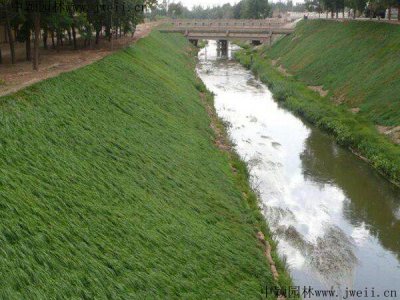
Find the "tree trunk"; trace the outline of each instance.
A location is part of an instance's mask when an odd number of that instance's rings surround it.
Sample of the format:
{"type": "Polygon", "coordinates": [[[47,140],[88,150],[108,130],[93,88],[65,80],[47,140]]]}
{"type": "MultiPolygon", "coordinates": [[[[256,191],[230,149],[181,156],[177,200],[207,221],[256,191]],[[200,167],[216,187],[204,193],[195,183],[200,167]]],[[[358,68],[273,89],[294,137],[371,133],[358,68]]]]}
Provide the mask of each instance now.
{"type": "Polygon", "coordinates": [[[397,17],[398,17],[398,21],[400,21],[400,4],[399,2],[398,8],[397,17]]]}
{"type": "Polygon", "coordinates": [[[2,52],[0,47],[0,64],[2,64],[2,52]]]}
{"type": "Polygon", "coordinates": [[[388,19],[391,20],[391,6],[389,6],[388,11],[388,19]]]}
{"type": "Polygon", "coordinates": [[[51,36],[52,44],[52,48],[55,49],[55,42],[54,37],[55,39],[54,32],[55,31],[51,30],[51,36]]]}
{"type": "Polygon", "coordinates": [[[8,42],[7,30],[4,30],[4,39],[7,44],[8,42]]]}
{"type": "Polygon", "coordinates": [[[15,53],[15,44],[11,27],[6,25],[7,29],[9,45],[10,46],[11,62],[13,64],[15,64],[16,60],[15,53]]]}
{"type": "Polygon", "coordinates": [[[15,40],[14,40],[17,44],[17,38],[19,35],[19,25],[15,25],[14,28],[14,36],[15,40]]]}
{"type": "Polygon", "coordinates": [[[100,30],[98,29],[96,29],[96,33],[95,42],[96,46],[99,42],[100,30]]]}
{"type": "Polygon", "coordinates": [[[69,28],[67,31],[68,37],[69,45],[72,45],[72,38],[71,31],[69,28]]]}
{"type": "Polygon", "coordinates": [[[43,36],[43,45],[44,49],[48,50],[46,49],[48,49],[47,42],[48,36],[48,32],[47,27],[44,31],[43,36]]]}
{"type": "Polygon", "coordinates": [[[26,42],[26,59],[27,61],[31,61],[32,56],[31,53],[31,33],[30,28],[27,33],[26,42]]]}
{"type": "Polygon", "coordinates": [[[39,49],[40,29],[40,13],[38,12],[36,12],[34,18],[34,30],[35,34],[34,45],[33,66],[33,69],[37,71],[39,70],[39,49]]]}
{"type": "Polygon", "coordinates": [[[58,53],[60,50],[60,45],[61,47],[60,42],[60,38],[61,34],[60,34],[59,30],[57,30],[56,35],[57,40],[56,45],[56,49],[58,53]]]}
{"type": "Polygon", "coordinates": [[[75,25],[73,23],[71,27],[72,33],[73,42],[74,50],[77,50],[77,46],[76,35],[75,25]]]}
{"type": "Polygon", "coordinates": [[[6,25],[6,29],[8,37],[9,47],[10,45],[11,63],[14,64],[15,64],[16,61],[15,56],[15,48],[14,39],[12,31],[9,17],[7,7],[7,5],[5,5],[5,9],[6,25]]]}
{"type": "Polygon", "coordinates": [[[109,26],[106,30],[108,34],[108,41],[111,42],[112,38],[112,30],[109,26]]]}

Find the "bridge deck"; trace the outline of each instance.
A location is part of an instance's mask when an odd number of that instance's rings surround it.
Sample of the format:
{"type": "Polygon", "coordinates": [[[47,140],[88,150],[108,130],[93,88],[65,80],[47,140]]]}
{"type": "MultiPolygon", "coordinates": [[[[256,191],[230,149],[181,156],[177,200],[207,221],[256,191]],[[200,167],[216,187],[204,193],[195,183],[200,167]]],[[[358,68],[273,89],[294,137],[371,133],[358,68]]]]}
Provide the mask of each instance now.
{"type": "Polygon", "coordinates": [[[204,20],[191,20],[174,20],[170,23],[172,27],[159,30],[162,32],[173,32],[182,33],[190,39],[234,39],[257,40],[265,40],[270,38],[274,34],[289,34],[293,32],[293,29],[285,28],[283,25],[285,24],[282,19],[245,20],[204,20]]]}
{"type": "Polygon", "coordinates": [[[277,26],[279,27],[286,23],[283,19],[270,19],[181,19],[173,20],[169,23],[176,27],[191,27],[202,26],[208,27],[212,26],[237,27],[241,28],[246,27],[262,27],[269,26],[267,27],[277,26]]]}
{"type": "Polygon", "coordinates": [[[195,27],[197,28],[181,28],[161,29],[160,32],[168,32],[189,33],[191,34],[196,33],[213,33],[232,34],[236,33],[249,34],[249,35],[254,34],[289,34],[293,32],[293,29],[283,28],[224,28],[213,27],[205,28],[201,28],[195,27]]]}

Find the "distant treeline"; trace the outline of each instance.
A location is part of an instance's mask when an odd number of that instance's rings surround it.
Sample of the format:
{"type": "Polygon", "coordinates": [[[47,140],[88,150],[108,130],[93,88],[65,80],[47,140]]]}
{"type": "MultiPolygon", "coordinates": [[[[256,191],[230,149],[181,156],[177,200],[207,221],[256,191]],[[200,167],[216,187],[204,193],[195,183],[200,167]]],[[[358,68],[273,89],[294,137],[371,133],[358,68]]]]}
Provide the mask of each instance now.
{"type": "Polygon", "coordinates": [[[241,19],[239,18],[252,19],[260,19],[268,17],[271,15],[271,7],[268,3],[268,0],[242,0],[234,5],[228,3],[221,6],[216,6],[204,8],[202,5],[196,5],[190,10],[181,3],[172,3],[167,6],[165,1],[159,4],[157,8],[151,12],[153,17],[157,15],[160,16],[164,16],[184,18],[214,19],[221,18],[234,18],[241,19]]]}
{"type": "Polygon", "coordinates": [[[15,42],[26,43],[26,60],[33,60],[33,68],[38,70],[38,56],[39,40],[41,36],[44,48],[48,49],[48,41],[51,41],[52,47],[58,49],[64,45],[64,39],[68,38],[73,47],[77,50],[77,34],[84,40],[84,46],[89,44],[94,40],[97,45],[100,34],[103,30],[105,35],[110,41],[115,36],[134,32],[137,24],[143,20],[145,7],[155,7],[157,0],[151,0],[32,0],[0,0],[0,26],[5,26],[7,41],[9,43],[12,63],[16,63],[15,48],[15,42]],[[31,39],[35,41],[31,52],[31,39]]]}
{"type": "MultiPolygon", "coordinates": [[[[310,12],[329,13],[332,17],[337,17],[340,13],[349,12],[353,18],[363,15],[367,17],[385,17],[385,11],[389,8],[400,7],[400,0],[307,0],[303,3],[299,3],[293,4],[293,1],[270,3],[266,0],[243,0],[234,5],[227,3],[223,5],[210,7],[204,7],[200,5],[195,6],[190,10],[180,2],[167,5],[167,1],[160,2],[158,6],[150,12],[150,17],[161,16],[166,16],[174,18],[187,18],[210,19],[230,18],[241,19],[257,19],[275,16],[279,17],[284,12],[290,11],[301,12],[310,12]]],[[[387,18],[391,19],[391,9],[389,9],[387,18]]],[[[397,15],[400,21],[400,14],[397,15]]]]}
{"type": "MultiPolygon", "coordinates": [[[[321,13],[325,12],[329,12],[331,15],[331,17],[338,16],[339,13],[347,10],[352,12],[352,17],[357,17],[363,15],[367,17],[387,17],[391,20],[391,8],[396,7],[400,8],[400,2],[397,0],[331,0],[305,0],[305,7],[307,11],[312,11],[321,13]],[[388,16],[385,16],[386,9],[388,9],[388,16]]],[[[398,17],[400,21],[400,16],[398,13],[398,17]]]]}

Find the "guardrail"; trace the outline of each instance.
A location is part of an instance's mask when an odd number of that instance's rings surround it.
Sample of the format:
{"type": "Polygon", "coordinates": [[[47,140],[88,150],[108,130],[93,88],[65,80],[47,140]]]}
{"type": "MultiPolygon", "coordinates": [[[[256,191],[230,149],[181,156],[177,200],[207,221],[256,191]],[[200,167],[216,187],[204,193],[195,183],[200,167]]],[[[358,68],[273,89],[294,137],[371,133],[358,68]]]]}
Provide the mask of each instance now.
{"type": "Polygon", "coordinates": [[[190,34],[203,33],[220,33],[228,35],[234,33],[239,33],[251,35],[252,34],[288,34],[292,33],[295,29],[283,28],[254,28],[252,29],[248,28],[238,29],[240,28],[234,29],[227,29],[227,30],[216,27],[217,28],[191,28],[190,30],[186,28],[177,28],[165,29],[161,29],[160,32],[167,33],[167,32],[174,33],[182,33],[186,35],[190,34]]]}
{"type": "Polygon", "coordinates": [[[238,19],[177,19],[170,22],[173,26],[178,27],[211,27],[215,26],[222,27],[232,27],[230,28],[237,27],[241,28],[248,27],[277,27],[281,26],[286,23],[284,19],[248,19],[244,20],[238,19]]]}
{"type": "Polygon", "coordinates": [[[266,19],[258,20],[218,19],[214,20],[202,19],[190,19],[178,20],[180,19],[167,22],[171,27],[161,29],[160,31],[166,33],[182,33],[188,38],[192,40],[204,39],[231,40],[239,39],[244,40],[257,40],[261,41],[272,40],[272,34],[290,34],[295,30],[291,28],[285,28],[283,19],[266,19]]]}

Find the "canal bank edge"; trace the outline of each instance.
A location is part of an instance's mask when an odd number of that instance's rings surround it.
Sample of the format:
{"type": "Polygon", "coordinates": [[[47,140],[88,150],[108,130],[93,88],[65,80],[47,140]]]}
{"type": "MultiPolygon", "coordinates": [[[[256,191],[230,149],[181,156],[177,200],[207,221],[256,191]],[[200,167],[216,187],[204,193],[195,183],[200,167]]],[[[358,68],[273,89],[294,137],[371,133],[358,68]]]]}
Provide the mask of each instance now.
{"type": "MultiPolygon", "coordinates": [[[[210,119],[210,127],[214,133],[214,143],[219,150],[227,155],[232,173],[234,177],[237,188],[241,191],[243,201],[247,208],[252,212],[253,218],[253,224],[255,231],[256,237],[262,246],[266,261],[268,263],[276,285],[272,286],[267,286],[265,293],[271,297],[274,293],[284,292],[294,284],[288,271],[288,267],[279,255],[277,251],[277,241],[273,238],[273,234],[269,228],[267,222],[260,209],[260,199],[256,192],[250,187],[250,175],[246,164],[235,151],[232,143],[228,136],[227,130],[227,126],[218,115],[215,109],[213,92],[209,91],[201,79],[197,76],[197,82],[196,87],[199,92],[200,98],[210,119]]],[[[280,295],[277,299],[285,299],[284,295],[280,295]]],[[[292,295],[291,299],[298,299],[296,295],[292,295]]]]}
{"type": "Polygon", "coordinates": [[[400,147],[396,145],[383,135],[379,134],[373,124],[364,118],[353,114],[343,107],[335,106],[326,98],[322,96],[317,91],[313,91],[304,83],[298,80],[293,76],[285,76],[275,65],[273,60],[268,57],[268,51],[266,46],[260,47],[251,47],[248,46],[236,52],[235,57],[242,65],[251,70],[261,81],[267,85],[273,94],[275,100],[282,104],[284,107],[292,111],[306,120],[334,136],[338,144],[346,147],[356,155],[368,163],[392,183],[400,187],[400,147]]]}

